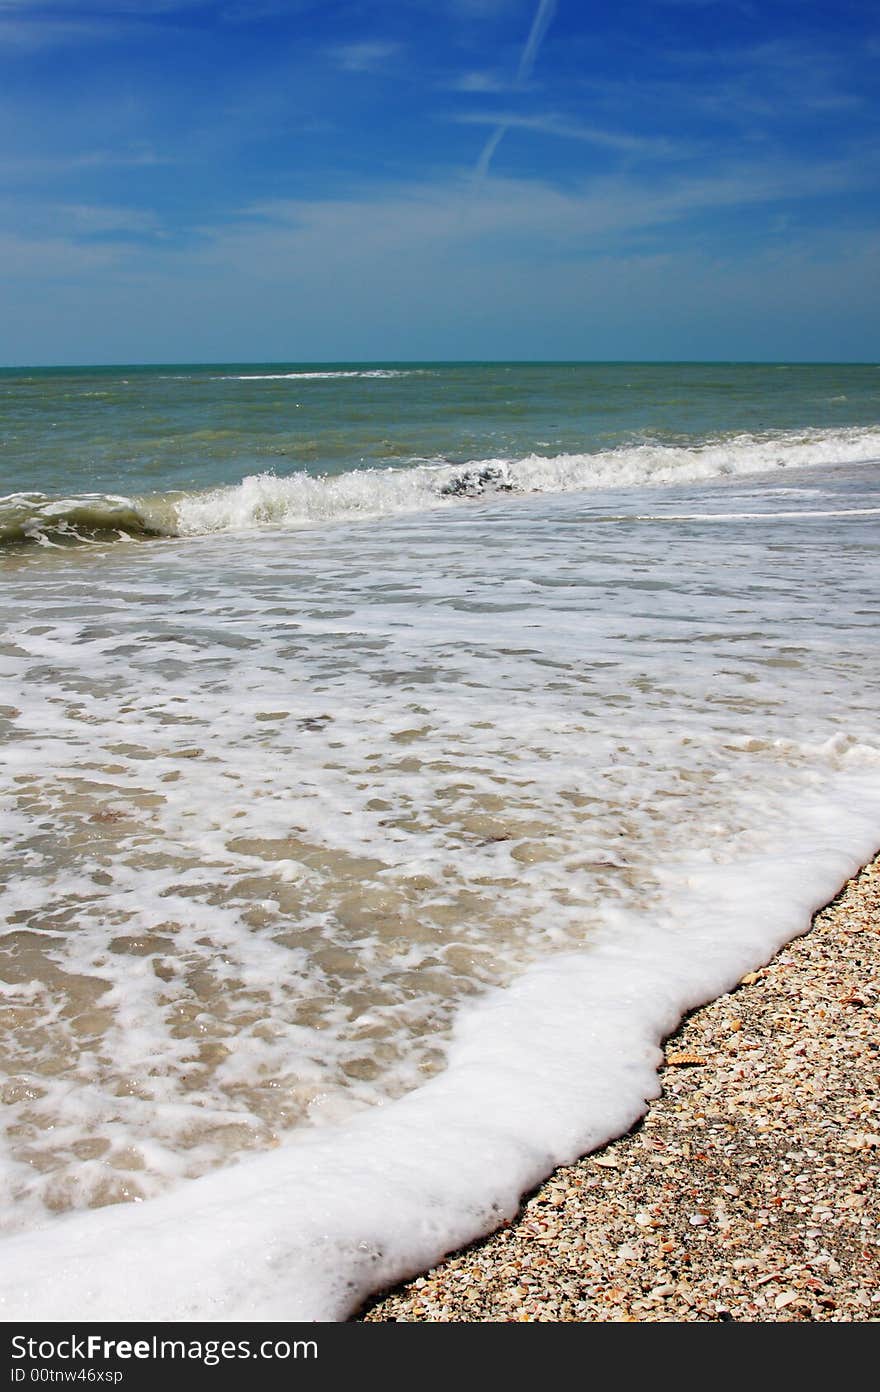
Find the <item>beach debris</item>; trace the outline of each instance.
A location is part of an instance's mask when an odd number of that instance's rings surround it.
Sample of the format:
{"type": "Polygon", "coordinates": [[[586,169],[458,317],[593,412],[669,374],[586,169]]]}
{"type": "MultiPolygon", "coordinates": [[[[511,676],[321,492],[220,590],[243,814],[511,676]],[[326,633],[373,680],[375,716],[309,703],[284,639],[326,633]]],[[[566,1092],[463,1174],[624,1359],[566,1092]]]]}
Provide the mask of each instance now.
{"type": "Polygon", "coordinates": [[[305,731],[320,732],[329,723],[333,721],[333,716],[329,714],[323,714],[319,715],[304,717],[298,721],[298,728],[305,731]]]}
{"type": "Polygon", "coordinates": [[[466,469],[443,484],[439,490],[441,496],[479,497],[487,492],[510,492],[515,490],[516,486],[509,474],[508,465],[488,465],[481,467],[466,469]]]}

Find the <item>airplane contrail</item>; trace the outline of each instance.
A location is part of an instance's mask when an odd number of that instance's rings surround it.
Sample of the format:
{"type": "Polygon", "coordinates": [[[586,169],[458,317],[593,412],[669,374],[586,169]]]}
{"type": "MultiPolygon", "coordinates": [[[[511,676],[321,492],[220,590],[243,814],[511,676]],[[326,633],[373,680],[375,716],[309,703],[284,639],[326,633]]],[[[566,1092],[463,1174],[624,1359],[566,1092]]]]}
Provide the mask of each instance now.
{"type": "Polygon", "coordinates": [[[478,181],[483,179],[487,175],[492,158],[503,136],[509,128],[509,122],[495,127],[486,142],[474,170],[474,176],[478,181]]]}
{"type": "Polygon", "coordinates": [[[526,81],[530,75],[541,44],[552,19],[556,8],[556,0],[540,0],[520,61],[518,72],[518,81],[526,81]]]}
{"type": "MultiPolygon", "coordinates": [[[[517,83],[525,83],[530,76],[539,51],[556,9],[556,0],[539,0],[530,30],[521,55],[517,73],[517,83]]],[[[495,127],[485,143],[474,170],[474,177],[478,182],[487,176],[492,159],[503,137],[509,128],[510,122],[501,122],[495,127]]]]}

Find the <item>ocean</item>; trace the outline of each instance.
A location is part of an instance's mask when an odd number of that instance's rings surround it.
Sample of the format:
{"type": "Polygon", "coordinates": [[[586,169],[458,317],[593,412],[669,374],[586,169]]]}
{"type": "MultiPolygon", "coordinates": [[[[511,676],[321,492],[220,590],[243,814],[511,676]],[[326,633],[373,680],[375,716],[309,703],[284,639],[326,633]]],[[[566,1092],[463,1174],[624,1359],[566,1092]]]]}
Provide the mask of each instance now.
{"type": "Polygon", "coordinates": [[[498,1225],[549,1171],[628,1129],[658,1092],[659,1044],[685,1011],[724,992],[794,935],[880,845],[880,369],[875,365],[394,363],[112,367],[0,370],[0,730],[2,734],[0,1076],[0,1315],[2,1319],[342,1320],[375,1291],[498,1225]]]}

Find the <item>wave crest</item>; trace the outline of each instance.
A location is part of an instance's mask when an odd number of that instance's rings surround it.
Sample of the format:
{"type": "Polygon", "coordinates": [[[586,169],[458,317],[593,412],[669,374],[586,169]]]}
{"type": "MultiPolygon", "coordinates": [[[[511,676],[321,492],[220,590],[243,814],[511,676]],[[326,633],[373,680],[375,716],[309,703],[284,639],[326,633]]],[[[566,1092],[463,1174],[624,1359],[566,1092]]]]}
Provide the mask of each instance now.
{"type": "Polygon", "coordinates": [[[102,493],[55,499],[41,493],[17,493],[0,499],[0,544],[34,543],[48,547],[162,536],[191,536],[246,531],[266,526],[292,527],[398,515],[451,506],[499,495],[655,487],[819,465],[838,466],[880,460],[880,428],[786,432],[764,437],[745,435],[687,445],[646,441],[596,453],[532,454],[516,459],[492,458],[453,463],[443,459],[416,461],[405,467],[354,470],[337,475],[316,476],[303,472],[282,476],[269,473],[248,476],[236,484],[201,491],[132,498],[102,493]]]}
{"type": "Polygon", "coordinates": [[[425,461],[409,467],[357,470],[335,476],[261,474],[247,477],[239,484],[185,497],[178,505],[178,532],[184,536],[264,526],[293,526],[404,514],[499,494],[551,493],[644,487],[659,487],[720,477],[747,475],[803,466],[854,464],[880,459],[880,428],[789,433],[763,438],[747,435],[708,441],[695,445],[672,445],[649,441],[602,452],[548,456],[533,454],[517,459],[491,458],[453,464],[445,460],[425,461]]]}
{"type": "Polygon", "coordinates": [[[0,498],[0,544],[7,546],[33,544],[48,548],[175,534],[177,529],[173,507],[157,499],[153,508],[142,501],[119,495],[90,493],[66,498],[32,492],[11,494],[0,498]]]}

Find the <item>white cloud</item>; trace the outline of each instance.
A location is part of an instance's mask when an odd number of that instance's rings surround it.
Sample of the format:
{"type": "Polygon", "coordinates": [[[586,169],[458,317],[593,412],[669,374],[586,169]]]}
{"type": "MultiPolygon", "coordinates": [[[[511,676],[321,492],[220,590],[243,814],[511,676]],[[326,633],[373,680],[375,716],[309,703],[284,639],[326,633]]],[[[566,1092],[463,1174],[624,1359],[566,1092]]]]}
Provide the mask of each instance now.
{"type": "Polygon", "coordinates": [[[58,223],[67,222],[73,230],[83,235],[103,235],[116,233],[145,235],[158,233],[160,229],[159,219],[153,211],[124,207],[76,204],[63,206],[58,209],[58,223]]]}
{"type": "MultiPolygon", "coordinates": [[[[747,227],[768,227],[777,211],[804,198],[856,190],[869,175],[856,162],[818,169],[779,161],[684,180],[607,179],[564,192],[537,181],[495,179],[477,187],[467,179],[375,190],[340,200],[279,200],[248,206],[233,221],[201,227],[187,242],[157,240],[132,246],[49,233],[49,211],[32,234],[0,238],[4,309],[0,317],[0,361],[139,360],[300,357],[711,356],[722,346],[735,356],[791,356],[807,341],[839,356],[860,355],[877,319],[876,228],[792,230],[782,237],[696,235],[690,219],[714,214],[717,227],[752,208],[747,227]]],[[[131,210],[107,208],[106,220],[123,219],[131,210]]]]}
{"type": "Polygon", "coordinates": [[[402,45],[396,42],[382,41],[362,41],[332,47],[329,51],[331,57],[338,67],[346,71],[359,72],[372,72],[381,68],[401,51],[402,45]]]}
{"type": "Polygon", "coordinates": [[[499,93],[508,92],[515,89],[517,85],[514,81],[502,78],[491,72],[474,70],[463,74],[446,84],[449,89],[469,93],[499,93]]]}
{"type": "Polygon", "coordinates": [[[852,47],[842,32],[836,43],[830,40],[820,47],[816,41],[802,37],[774,38],[746,46],[740,45],[710,49],[668,50],[666,60],[689,75],[684,83],[678,81],[691,109],[706,109],[731,121],[801,116],[851,110],[865,103],[859,80],[862,65],[862,86],[868,73],[867,63],[860,65],[860,59],[870,60],[870,44],[852,47]]]}
{"type": "Polygon", "coordinates": [[[38,286],[44,282],[84,277],[123,264],[126,253],[111,243],[81,243],[62,235],[37,237],[0,233],[0,280],[9,280],[20,285],[25,281],[38,286]]]}
{"type": "Polygon", "coordinates": [[[693,145],[669,141],[661,137],[643,136],[586,125],[554,113],[531,115],[519,115],[510,112],[502,113],[471,112],[458,114],[452,118],[458,123],[494,126],[496,137],[510,129],[521,129],[554,136],[582,141],[630,155],[679,158],[697,153],[693,145]]]}
{"type": "Polygon", "coordinates": [[[251,267],[258,275],[304,277],[325,274],[332,280],[342,272],[362,274],[365,265],[393,270],[404,260],[423,267],[438,259],[473,258],[485,263],[511,246],[531,260],[550,261],[557,255],[588,258],[600,254],[616,255],[624,262],[633,245],[655,230],[686,224],[695,217],[844,193],[865,186],[872,176],[856,161],[822,166],[791,164],[740,165],[708,175],[648,180],[629,176],[606,177],[566,191],[536,180],[497,179],[479,186],[467,179],[387,189],[382,194],[323,201],[275,200],[243,209],[238,222],[203,230],[205,258],[233,269],[251,267]]]}
{"type": "MultiPolygon", "coordinates": [[[[223,220],[192,228],[185,239],[166,237],[160,219],[148,209],[109,203],[29,204],[6,202],[1,221],[14,230],[4,271],[43,276],[70,275],[78,264],[85,271],[105,258],[128,275],[196,276],[200,283],[274,283],[281,287],[319,285],[336,302],[359,279],[389,284],[407,282],[417,274],[431,281],[455,268],[526,262],[543,275],[548,265],[587,263],[600,256],[625,264],[629,258],[659,244],[669,251],[695,245],[694,221],[715,217],[716,231],[700,232],[699,242],[729,247],[732,239],[722,233],[729,216],[765,207],[774,214],[797,207],[798,201],[825,198],[839,204],[841,195],[869,188],[876,180],[874,162],[851,159],[819,165],[780,160],[738,164],[689,176],[617,174],[562,188],[540,180],[498,178],[480,185],[467,178],[393,186],[337,199],[283,199],[254,203],[223,220]],[[124,245],[127,233],[149,238],[134,250],[124,245]]],[[[776,241],[769,218],[752,212],[744,241],[751,245],[776,241]]]]}
{"type": "MultiPolygon", "coordinates": [[[[372,188],[349,197],[262,201],[177,237],[166,236],[160,218],[148,208],[127,206],[117,199],[80,201],[75,194],[41,203],[8,200],[1,219],[21,240],[14,258],[20,266],[26,244],[42,249],[26,253],[27,274],[70,274],[82,251],[87,270],[95,239],[114,242],[114,264],[134,276],[147,267],[155,274],[235,277],[248,281],[275,278],[279,285],[320,282],[338,298],[335,280],[355,273],[393,281],[405,262],[431,278],[434,266],[491,265],[494,257],[515,256],[539,266],[557,260],[587,260],[602,255],[622,260],[647,246],[695,244],[694,221],[716,218],[701,240],[725,247],[730,241],[719,213],[743,213],[764,205],[775,214],[805,200],[826,199],[844,207],[841,195],[875,187],[877,180],[874,152],[864,148],[847,158],[823,162],[777,158],[715,162],[711,170],[689,168],[684,175],[673,164],[653,162],[643,174],[635,162],[627,170],[557,187],[547,180],[498,178],[480,183],[464,177],[372,188]],[[136,252],[124,246],[130,234],[142,238],[136,252]]],[[[516,126],[595,143],[627,154],[676,156],[690,152],[648,137],[572,123],[555,114],[528,117],[505,111],[500,117],[478,113],[459,116],[461,121],[492,124],[486,163],[507,127],[516,126]]],[[[57,164],[60,170],[155,162],[161,157],[147,147],[118,152],[90,150],[57,164]]],[[[770,239],[770,224],[751,214],[746,224],[752,242],[770,239]]]]}
{"type": "Polygon", "coordinates": [[[0,47],[27,50],[33,50],[60,45],[70,42],[97,41],[111,36],[105,26],[94,21],[75,18],[68,20],[59,17],[39,16],[7,19],[0,11],[0,47]]]}
{"type": "Polygon", "coordinates": [[[0,176],[11,182],[23,181],[29,184],[43,179],[76,174],[81,171],[138,168],[173,164],[178,162],[170,156],[159,153],[147,145],[119,149],[115,151],[102,149],[82,151],[68,156],[58,156],[0,157],[0,176]]]}
{"type": "Polygon", "coordinates": [[[218,0],[90,0],[19,0],[0,0],[0,15],[7,13],[17,14],[35,12],[42,16],[73,12],[78,16],[84,13],[97,17],[115,14],[131,14],[135,15],[173,13],[186,10],[216,7],[218,0]]]}
{"type": "Polygon", "coordinates": [[[19,0],[0,0],[0,46],[32,50],[72,43],[96,42],[114,40],[147,24],[153,19],[185,15],[192,11],[215,9],[221,20],[227,19],[234,23],[244,18],[257,18],[265,11],[263,6],[254,5],[248,16],[241,16],[240,6],[221,4],[219,0],[90,0],[19,0]]]}

